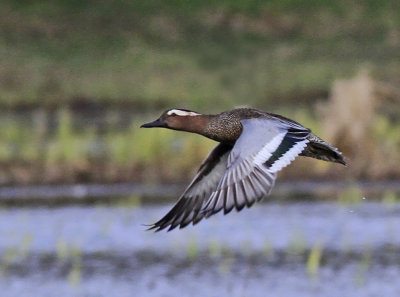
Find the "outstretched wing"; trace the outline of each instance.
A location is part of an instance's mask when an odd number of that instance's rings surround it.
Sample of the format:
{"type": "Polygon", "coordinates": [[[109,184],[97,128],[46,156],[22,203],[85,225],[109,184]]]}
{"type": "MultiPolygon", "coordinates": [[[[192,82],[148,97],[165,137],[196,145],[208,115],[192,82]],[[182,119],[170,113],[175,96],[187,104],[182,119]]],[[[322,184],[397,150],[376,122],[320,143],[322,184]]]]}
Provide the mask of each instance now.
{"type": "Polygon", "coordinates": [[[200,211],[210,196],[212,192],[216,190],[218,184],[226,170],[228,156],[233,146],[221,143],[212,150],[203,162],[193,180],[173,207],[164,217],[152,225],[151,225],[149,229],[155,229],[155,231],[159,231],[168,227],[169,227],[168,232],[178,226],[182,228],[186,226],[190,223],[197,224],[205,215],[200,211]]]}
{"type": "Polygon", "coordinates": [[[246,206],[250,207],[254,202],[259,200],[264,196],[269,194],[274,184],[276,177],[278,171],[289,164],[297,156],[303,151],[309,141],[307,137],[311,131],[294,122],[287,122],[277,118],[256,118],[241,121],[243,128],[241,135],[236,142],[228,158],[227,169],[216,189],[212,194],[207,202],[201,212],[207,217],[218,212],[224,208],[224,214],[229,213],[234,207],[239,211],[246,206]]]}

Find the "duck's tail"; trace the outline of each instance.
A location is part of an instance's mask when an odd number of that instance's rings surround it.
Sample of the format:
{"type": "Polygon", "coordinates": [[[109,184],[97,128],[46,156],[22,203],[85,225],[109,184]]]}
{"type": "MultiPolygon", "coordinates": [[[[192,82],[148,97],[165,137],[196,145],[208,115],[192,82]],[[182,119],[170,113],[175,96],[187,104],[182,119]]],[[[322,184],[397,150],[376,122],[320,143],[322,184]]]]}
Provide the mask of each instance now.
{"type": "Polygon", "coordinates": [[[300,155],[303,156],[315,158],[321,160],[332,162],[341,163],[339,164],[347,165],[342,154],[338,149],[327,143],[317,136],[311,133],[308,137],[309,142],[306,147],[300,155]]]}

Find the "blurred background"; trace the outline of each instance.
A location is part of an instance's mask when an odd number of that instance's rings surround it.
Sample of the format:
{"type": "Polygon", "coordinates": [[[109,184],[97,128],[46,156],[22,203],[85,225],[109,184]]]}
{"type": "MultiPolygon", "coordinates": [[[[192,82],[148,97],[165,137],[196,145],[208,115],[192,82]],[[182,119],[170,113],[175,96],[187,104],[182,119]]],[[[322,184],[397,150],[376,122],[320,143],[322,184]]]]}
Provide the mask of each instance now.
{"type": "Polygon", "coordinates": [[[400,296],[400,221],[400,3],[395,0],[370,1],[316,0],[167,1],[3,0],[0,5],[0,208],[0,286],[3,296],[247,296],[400,296]],[[140,124],[154,120],[168,107],[188,108],[203,113],[217,113],[240,106],[248,106],[284,115],[301,123],[340,149],[348,159],[348,167],[300,157],[281,172],[272,195],[261,204],[243,212],[215,216],[197,226],[167,233],[146,232],[144,226],[160,218],[172,205],[215,142],[199,136],[160,129],[139,129],[140,124]]]}

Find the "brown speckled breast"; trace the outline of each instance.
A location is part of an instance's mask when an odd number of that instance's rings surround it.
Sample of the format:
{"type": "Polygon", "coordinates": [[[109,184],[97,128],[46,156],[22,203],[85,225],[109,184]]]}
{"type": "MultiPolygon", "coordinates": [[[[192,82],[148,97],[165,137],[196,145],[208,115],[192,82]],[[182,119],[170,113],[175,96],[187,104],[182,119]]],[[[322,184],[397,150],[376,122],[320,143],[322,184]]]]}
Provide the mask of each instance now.
{"type": "Polygon", "coordinates": [[[240,120],[245,119],[251,118],[255,118],[265,115],[257,110],[251,109],[242,108],[230,111],[224,112],[220,114],[214,116],[210,116],[210,120],[208,124],[205,128],[202,133],[203,135],[219,142],[231,143],[233,144],[239,137],[242,131],[242,125],[240,120]]]}

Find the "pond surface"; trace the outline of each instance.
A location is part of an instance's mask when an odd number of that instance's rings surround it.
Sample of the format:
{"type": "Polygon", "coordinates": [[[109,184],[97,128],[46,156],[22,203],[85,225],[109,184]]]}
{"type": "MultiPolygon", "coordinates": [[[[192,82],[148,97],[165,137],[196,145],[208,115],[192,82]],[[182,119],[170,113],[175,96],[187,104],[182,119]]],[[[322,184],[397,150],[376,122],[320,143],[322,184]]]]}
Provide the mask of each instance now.
{"type": "Polygon", "coordinates": [[[335,203],[319,203],[261,204],[241,212],[214,216],[196,226],[170,232],[149,233],[142,224],[152,223],[159,218],[168,210],[169,206],[157,205],[134,208],[95,206],[82,206],[51,208],[6,208],[0,210],[0,286],[1,296],[223,296],[400,296],[400,205],[363,202],[356,205],[339,205],[335,203]]]}

